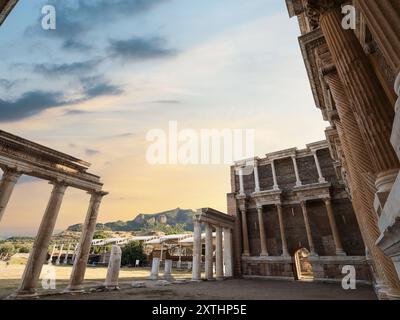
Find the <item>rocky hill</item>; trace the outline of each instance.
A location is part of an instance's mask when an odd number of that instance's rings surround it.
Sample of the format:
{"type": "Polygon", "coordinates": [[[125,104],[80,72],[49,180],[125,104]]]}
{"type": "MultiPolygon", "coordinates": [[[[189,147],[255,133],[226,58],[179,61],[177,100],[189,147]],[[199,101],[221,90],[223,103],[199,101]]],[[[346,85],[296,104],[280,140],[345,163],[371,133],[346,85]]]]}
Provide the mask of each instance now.
{"type": "MultiPolygon", "coordinates": [[[[120,221],[110,222],[102,224],[97,224],[96,228],[97,230],[112,231],[121,231],[128,232],[139,231],[149,227],[150,226],[163,226],[161,225],[170,226],[180,226],[186,231],[193,231],[193,223],[192,219],[194,211],[190,209],[183,209],[177,208],[175,209],[153,214],[140,214],[136,216],[133,220],[125,221],[120,221]]],[[[81,231],[82,224],[77,224],[71,226],[67,228],[67,231],[81,231]]]]}

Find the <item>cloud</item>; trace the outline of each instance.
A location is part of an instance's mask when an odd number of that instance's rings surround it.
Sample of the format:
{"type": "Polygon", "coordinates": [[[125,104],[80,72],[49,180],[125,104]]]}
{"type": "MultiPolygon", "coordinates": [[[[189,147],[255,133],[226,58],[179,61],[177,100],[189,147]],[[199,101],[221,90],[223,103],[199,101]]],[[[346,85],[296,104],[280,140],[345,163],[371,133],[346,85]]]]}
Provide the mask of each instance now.
{"type": "Polygon", "coordinates": [[[168,57],[177,53],[173,50],[169,49],[165,47],[166,42],[164,38],[158,37],[148,38],[148,39],[137,37],[133,37],[126,40],[119,40],[111,39],[109,49],[112,57],[118,57],[123,59],[132,60],[143,60],[150,59],[168,57]]]}
{"type": "Polygon", "coordinates": [[[25,93],[15,100],[13,101],[8,101],[0,99],[0,121],[14,121],[20,119],[29,117],[41,112],[47,109],[61,106],[65,104],[62,93],[56,92],[35,91],[31,91],[25,93]]]}
{"type": "Polygon", "coordinates": [[[34,66],[34,72],[40,73],[44,75],[53,77],[54,76],[62,76],[67,75],[84,74],[93,71],[98,66],[101,61],[101,58],[93,58],[95,59],[79,62],[68,63],[60,64],[38,64],[34,66]]]}
{"type": "MultiPolygon", "coordinates": [[[[91,77],[84,77],[80,79],[82,87],[80,93],[81,97],[77,99],[69,99],[61,92],[50,92],[37,90],[24,93],[18,98],[14,100],[4,100],[0,99],[0,122],[14,121],[30,117],[40,113],[45,110],[58,107],[80,103],[93,99],[100,96],[117,95],[121,94],[124,91],[119,87],[99,76],[95,76],[91,77]]],[[[66,113],[72,115],[81,114],[85,111],[71,110],[67,110],[66,113]]]]}
{"type": "Polygon", "coordinates": [[[152,103],[159,104],[180,104],[183,102],[179,100],[155,100],[157,101],[153,101],[152,103]]]}
{"type": "Polygon", "coordinates": [[[93,156],[101,153],[100,152],[99,150],[91,149],[87,148],[86,150],[85,148],[85,155],[88,156],[93,156]]]}
{"type": "Polygon", "coordinates": [[[0,79],[0,87],[7,90],[11,89],[18,81],[16,80],[11,81],[6,79],[0,79]]]}
{"type": "Polygon", "coordinates": [[[120,87],[116,86],[105,80],[100,76],[93,76],[91,77],[84,77],[80,79],[84,92],[85,100],[93,98],[98,96],[113,95],[119,95],[124,91],[120,87]]]}
{"type": "MultiPolygon", "coordinates": [[[[42,35],[57,37],[63,41],[62,48],[68,50],[89,50],[93,47],[85,41],[81,40],[89,32],[99,24],[103,25],[111,23],[116,20],[126,17],[131,17],[146,12],[159,4],[169,1],[170,0],[101,0],[93,1],[81,0],[69,1],[53,0],[46,3],[52,5],[56,8],[57,18],[57,28],[55,32],[45,32],[37,25],[26,28],[26,34],[38,33],[42,35]]],[[[42,15],[39,17],[40,21],[43,17],[42,15]]]]}
{"type": "Polygon", "coordinates": [[[84,110],[70,109],[68,109],[64,111],[64,115],[71,115],[69,116],[80,115],[87,114],[91,113],[91,112],[84,110]]]}

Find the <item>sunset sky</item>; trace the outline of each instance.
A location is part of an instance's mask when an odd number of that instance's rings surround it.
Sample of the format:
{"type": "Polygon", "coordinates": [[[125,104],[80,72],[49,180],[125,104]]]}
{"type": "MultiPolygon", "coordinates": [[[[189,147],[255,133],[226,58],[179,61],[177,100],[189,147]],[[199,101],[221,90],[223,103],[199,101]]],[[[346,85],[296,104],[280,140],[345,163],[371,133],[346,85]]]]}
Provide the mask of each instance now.
{"type": "MultiPolygon", "coordinates": [[[[98,222],[133,219],[138,213],[153,213],[179,207],[187,209],[210,207],[226,212],[226,193],[230,192],[229,165],[149,165],[146,160],[146,150],[150,144],[146,139],[147,131],[158,128],[167,130],[169,121],[177,121],[179,129],[255,129],[256,155],[261,156],[267,153],[324,139],[324,128],[328,125],[321,120],[320,112],[315,106],[297,40],[299,30],[296,19],[289,20],[284,0],[106,0],[36,1],[21,0],[0,29],[0,125],[1,129],[91,162],[90,172],[100,175],[109,194],[103,201],[98,222]],[[41,9],[44,4],[53,4],[57,11],[57,30],[41,29],[41,9]]],[[[35,235],[52,189],[46,181],[23,177],[14,192],[0,226],[0,235],[35,235]]],[[[90,197],[82,191],[69,188],[66,193],[55,230],[61,230],[72,224],[83,222],[90,197]]]]}

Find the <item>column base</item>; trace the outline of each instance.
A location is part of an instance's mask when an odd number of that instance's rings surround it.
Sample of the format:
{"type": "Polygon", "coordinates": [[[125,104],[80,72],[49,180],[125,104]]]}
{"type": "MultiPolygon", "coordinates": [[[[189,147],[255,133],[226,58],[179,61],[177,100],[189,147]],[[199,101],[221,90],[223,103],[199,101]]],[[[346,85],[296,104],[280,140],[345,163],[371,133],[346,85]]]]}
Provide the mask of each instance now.
{"type": "Polygon", "coordinates": [[[384,172],[382,172],[376,177],[375,185],[377,190],[375,195],[374,204],[374,210],[378,213],[379,217],[385,205],[391,190],[394,184],[399,173],[399,169],[395,169],[384,172]]]}
{"type": "Polygon", "coordinates": [[[321,178],[317,181],[321,184],[326,184],[327,182],[325,178],[321,178]]]}
{"type": "Polygon", "coordinates": [[[250,256],[250,253],[248,252],[244,252],[243,251],[242,256],[246,256],[246,257],[250,256]]]}
{"type": "Polygon", "coordinates": [[[20,300],[39,299],[39,295],[37,294],[36,290],[32,289],[34,290],[27,290],[17,291],[17,292],[12,294],[5,299],[9,300],[20,300]]]}
{"type": "Polygon", "coordinates": [[[150,275],[148,279],[151,280],[159,280],[160,279],[159,275],[150,275]]]}
{"type": "Polygon", "coordinates": [[[63,291],[66,293],[83,293],[84,291],[83,285],[70,285],[63,291]]]}
{"type": "Polygon", "coordinates": [[[170,281],[175,281],[175,278],[171,275],[163,275],[162,278],[163,280],[170,281]]]}
{"type": "Polygon", "coordinates": [[[269,256],[268,252],[264,252],[263,254],[263,251],[260,255],[261,257],[265,257],[269,256]]]}

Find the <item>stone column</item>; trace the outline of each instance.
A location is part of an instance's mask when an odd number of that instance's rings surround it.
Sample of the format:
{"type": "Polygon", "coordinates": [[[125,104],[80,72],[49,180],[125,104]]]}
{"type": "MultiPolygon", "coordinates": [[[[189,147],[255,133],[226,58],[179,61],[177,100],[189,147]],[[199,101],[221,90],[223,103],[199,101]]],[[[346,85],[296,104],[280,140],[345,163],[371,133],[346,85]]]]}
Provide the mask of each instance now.
{"type": "Polygon", "coordinates": [[[163,279],[169,281],[173,281],[174,279],[172,275],[172,260],[170,260],[166,259],[165,262],[164,268],[164,272],[163,279]]]}
{"type": "Polygon", "coordinates": [[[152,266],[151,273],[149,279],[152,280],[158,280],[159,278],[159,272],[160,262],[160,258],[156,257],[154,257],[152,261],[152,266]]]}
{"type": "Polygon", "coordinates": [[[122,251],[120,247],[116,245],[113,245],[112,248],[109,261],[106,279],[104,285],[107,289],[111,289],[115,290],[119,289],[118,285],[119,275],[121,265],[121,261],[122,251]]]}
{"type": "Polygon", "coordinates": [[[260,238],[261,250],[260,256],[268,256],[267,246],[265,230],[264,225],[263,213],[263,209],[262,205],[257,204],[258,219],[259,225],[260,238]]]}
{"type": "Polygon", "coordinates": [[[397,0],[387,0],[383,1],[371,0],[356,0],[356,4],[360,9],[374,38],[383,54],[387,62],[395,72],[400,72],[400,2],[397,0]]]}
{"type": "Polygon", "coordinates": [[[243,174],[243,168],[239,168],[238,175],[239,173],[239,181],[240,187],[239,194],[241,195],[245,195],[244,187],[243,174]]]}
{"type": "MultiPolygon", "coordinates": [[[[339,136],[347,165],[349,182],[353,198],[352,200],[357,220],[365,242],[373,259],[373,263],[378,277],[376,281],[385,284],[396,291],[399,286],[399,281],[392,262],[375,243],[379,236],[378,219],[373,206],[374,196],[376,190],[374,185],[375,177],[373,173],[374,170],[370,156],[361,134],[351,102],[346,93],[343,84],[338,75],[335,69],[330,66],[330,61],[328,61],[328,65],[324,70],[324,78],[328,84],[337,108],[340,121],[335,123],[338,130],[339,136]]],[[[385,294],[386,289],[383,289],[381,294],[385,294]]]]}
{"type": "Polygon", "coordinates": [[[231,229],[227,228],[224,228],[223,233],[224,231],[223,241],[224,239],[224,246],[223,246],[225,270],[225,277],[233,277],[233,265],[232,244],[232,233],[231,229]]]}
{"type": "Polygon", "coordinates": [[[245,256],[249,256],[250,254],[249,244],[248,233],[247,220],[247,216],[246,209],[241,209],[242,227],[243,246],[243,255],[245,256]]]}
{"type": "Polygon", "coordinates": [[[179,248],[179,257],[177,265],[177,268],[179,269],[181,268],[182,258],[181,260],[182,256],[182,246],[180,243],[179,248]]]}
{"type": "Polygon", "coordinates": [[[259,179],[258,166],[258,162],[256,159],[254,162],[254,172],[255,188],[255,192],[260,192],[260,184],[259,179]]]}
{"type": "Polygon", "coordinates": [[[341,242],[340,237],[335,219],[332,205],[331,200],[332,199],[326,198],[324,201],[327,211],[329,222],[331,228],[332,234],[334,240],[336,252],[336,255],[342,255],[342,256],[346,255],[341,242]]]}
{"type": "Polygon", "coordinates": [[[43,265],[46,261],[48,249],[62,202],[63,197],[67,186],[61,183],[56,182],[54,184],[50,199],[44,214],[26,266],[22,278],[21,284],[18,290],[18,295],[26,295],[35,294],[35,290],[43,265]]]}
{"type": "Polygon", "coordinates": [[[81,291],[83,288],[83,283],[91,245],[93,239],[93,235],[95,231],[96,223],[102,198],[108,193],[102,191],[92,192],[89,206],[84,225],[83,226],[80,240],[78,248],[70,279],[70,283],[66,290],[69,291],[81,291]]]}
{"type": "Polygon", "coordinates": [[[21,173],[16,171],[17,170],[9,169],[5,169],[2,176],[0,184],[0,221],[1,221],[10,198],[13,190],[18,180],[21,175],[21,173]]]}
{"type": "Polygon", "coordinates": [[[207,280],[213,280],[213,242],[212,225],[208,223],[205,224],[206,227],[205,232],[206,230],[205,249],[205,276],[207,280]]]}
{"type": "Polygon", "coordinates": [[[224,278],[223,267],[223,244],[222,233],[222,229],[220,226],[216,226],[216,280],[220,280],[224,278]]]}
{"type": "Polygon", "coordinates": [[[56,245],[57,244],[54,244],[49,258],[48,260],[48,264],[52,264],[52,259],[55,251],[56,245]]]}
{"type": "Polygon", "coordinates": [[[280,230],[282,242],[282,256],[289,256],[288,250],[286,237],[283,219],[282,205],[280,204],[276,204],[278,215],[280,230]]]}
{"type": "Polygon", "coordinates": [[[302,201],[300,202],[303,214],[306,229],[307,237],[308,241],[310,250],[310,255],[312,255],[316,256],[315,248],[312,236],[311,228],[310,226],[308,214],[307,210],[306,203],[305,201],[302,201]]]}
{"type": "Polygon", "coordinates": [[[193,251],[193,255],[192,276],[192,280],[195,281],[200,281],[201,279],[201,256],[202,252],[201,233],[201,225],[200,221],[194,220],[194,234],[193,251]]]}
{"type": "Polygon", "coordinates": [[[294,168],[296,179],[296,187],[298,187],[302,186],[302,182],[301,182],[299,174],[297,165],[296,156],[292,156],[291,158],[292,158],[294,168]]]}
{"type": "Polygon", "coordinates": [[[75,244],[73,253],[71,261],[72,264],[74,264],[75,260],[78,247],[78,244],[75,244]]]}
{"type": "Polygon", "coordinates": [[[273,189],[275,190],[279,190],[279,187],[277,179],[276,170],[274,160],[271,161],[271,165],[273,180],[273,184],[274,182],[273,189]]]}
{"type": "Polygon", "coordinates": [[[56,261],[56,265],[60,265],[61,257],[64,245],[65,244],[61,244],[60,249],[59,247],[59,251],[56,261]]]}
{"type": "Polygon", "coordinates": [[[399,168],[399,162],[390,142],[391,131],[394,118],[394,110],[370,63],[353,30],[346,30],[342,28],[343,15],[337,2],[325,2],[311,5],[312,9],[319,14],[319,23],[341,80],[348,96],[353,103],[352,106],[357,117],[358,125],[364,141],[371,158],[377,177],[375,183],[377,190],[375,202],[379,203],[379,207],[383,208],[394,181],[399,168]]]}
{"type": "Polygon", "coordinates": [[[314,150],[312,151],[314,158],[317,169],[319,177],[319,183],[325,183],[327,182],[325,178],[323,176],[319,161],[317,153],[317,150],[314,150]]]}
{"type": "Polygon", "coordinates": [[[71,245],[69,242],[66,252],[65,257],[63,261],[63,263],[64,265],[68,263],[68,258],[71,246],[71,245]]]}

